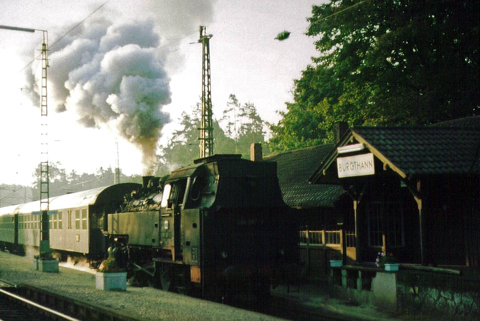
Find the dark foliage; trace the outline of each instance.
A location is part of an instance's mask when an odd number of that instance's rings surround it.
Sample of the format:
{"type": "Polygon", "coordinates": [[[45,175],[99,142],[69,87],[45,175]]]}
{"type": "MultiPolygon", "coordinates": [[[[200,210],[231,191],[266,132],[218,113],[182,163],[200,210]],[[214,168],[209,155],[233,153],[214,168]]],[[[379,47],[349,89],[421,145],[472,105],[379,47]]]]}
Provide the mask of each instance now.
{"type": "Polygon", "coordinates": [[[295,81],[294,103],[287,104],[287,112],[282,113],[283,119],[276,125],[271,126],[274,135],[271,141],[271,149],[284,150],[306,146],[332,140],[331,125],[338,121],[347,121],[350,126],[371,125],[423,125],[478,114],[480,103],[479,41],[480,37],[479,0],[431,0],[417,1],[403,0],[367,1],[347,0],[333,0],[328,3],[313,7],[307,35],[314,37],[319,56],[313,59],[313,63],[304,70],[301,78],[295,81]]]}

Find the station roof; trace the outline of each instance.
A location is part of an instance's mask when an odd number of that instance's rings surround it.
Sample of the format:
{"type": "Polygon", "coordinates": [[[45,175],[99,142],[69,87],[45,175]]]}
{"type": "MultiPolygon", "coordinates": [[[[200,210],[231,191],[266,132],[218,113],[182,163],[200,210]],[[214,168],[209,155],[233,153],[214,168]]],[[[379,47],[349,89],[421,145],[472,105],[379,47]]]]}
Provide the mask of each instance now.
{"type": "Polygon", "coordinates": [[[334,145],[328,144],[294,150],[274,155],[264,157],[264,161],[271,162],[277,162],[277,174],[284,201],[288,206],[301,208],[322,207],[333,207],[334,203],[345,193],[340,185],[323,184],[315,185],[309,184],[308,179],[318,166],[319,160],[323,159],[331,150],[334,145]]]}
{"type": "MultiPolygon", "coordinates": [[[[476,116],[438,124],[434,126],[416,127],[363,127],[351,128],[342,138],[341,142],[331,150],[322,163],[318,162],[319,166],[309,180],[313,183],[322,183],[327,170],[338,156],[337,148],[348,144],[353,141],[364,144],[366,149],[403,178],[422,175],[465,174],[480,174],[480,117],[476,116]]],[[[334,165],[331,170],[336,170],[334,165]]]]}

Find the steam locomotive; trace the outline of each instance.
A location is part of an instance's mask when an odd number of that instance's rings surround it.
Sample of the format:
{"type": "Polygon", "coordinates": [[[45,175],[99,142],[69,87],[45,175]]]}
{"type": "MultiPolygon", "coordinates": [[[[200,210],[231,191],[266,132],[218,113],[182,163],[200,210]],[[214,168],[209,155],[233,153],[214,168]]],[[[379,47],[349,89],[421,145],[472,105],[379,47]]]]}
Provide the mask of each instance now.
{"type": "Polygon", "coordinates": [[[285,265],[295,260],[296,230],[288,208],[283,202],[277,177],[275,163],[255,162],[241,159],[240,155],[217,155],[195,161],[194,165],[173,171],[166,179],[144,177],[143,195],[132,195],[123,212],[108,215],[108,235],[122,244],[128,244],[129,258],[138,267],[137,272],[143,274],[153,271],[151,278],[158,286],[166,290],[199,294],[204,297],[216,298],[239,292],[263,295],[269,291],[272,279],[278,277],[285,265]]]}
{"type": "MultiPolygon", "coordinates": [[[[217,300],[236,293],[246,293],[264,295],[268,293],[273,280],[278,279],[284,267],[296,260],[297,231],[290,211],[283,201],[276,173],[276,164],[268,162],[254,162],[242,159],[239,155],[216,155],[196,160],[193,165],[176,170],[166,177],[144,177],[142,186],[135,184],[121,184],[100,189],[53,198],[50,207],[58,211],[51,219],[50,246],[56,250],[81,252],[92,259],[109,246],[129,270],[129,278],[137,282],[146,282],[165,290],[192,294],[217,300]],[[80,250],[68,245],[83,241],[88,242],[80,250]],[[69,201],[81,203],[83,207],[71,205],[69,201]],[[80,201],[86,192],[90,198],[80,201]]],[[[0,244],[11,246],[24,244],[19,236],[27,227],[38,237],[38,219],[30,221],[28,212],[34,207],[30,205],[0,209],[0,244]],[[37,222],[26,226],[24,222],[37,222]]],[[[38,246],[36,239],[33,244],[38,246]]]]}

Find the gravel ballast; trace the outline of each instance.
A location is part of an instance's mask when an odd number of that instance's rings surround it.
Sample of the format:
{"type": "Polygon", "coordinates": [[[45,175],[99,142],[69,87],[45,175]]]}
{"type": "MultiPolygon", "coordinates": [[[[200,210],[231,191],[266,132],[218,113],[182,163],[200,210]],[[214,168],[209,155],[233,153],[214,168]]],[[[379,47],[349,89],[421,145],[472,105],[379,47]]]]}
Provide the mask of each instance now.
{"type": "Polygon", "coordinates": [[[258,313],[236,308],[226,305],[150,288],[144,288],[128,286],[126,291],[104,291],[95,289],[95,274],[65,267],[60,264],[59,273],[47,273],[34,270],[32,258],[18,256],[0,251],[0,278],[20,285],[26,284],[58,293],[70,298],[114,309],[133,316],[138,316],[139,320],[281,320],[281,319],[258,313]]]}

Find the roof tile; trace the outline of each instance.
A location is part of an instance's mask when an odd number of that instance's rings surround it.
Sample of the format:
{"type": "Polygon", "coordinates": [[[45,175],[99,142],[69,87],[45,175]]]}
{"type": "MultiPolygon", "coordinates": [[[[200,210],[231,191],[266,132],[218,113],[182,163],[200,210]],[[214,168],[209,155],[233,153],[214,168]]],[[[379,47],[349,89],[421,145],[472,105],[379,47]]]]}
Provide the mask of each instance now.
{"type": "Polygon", "coordinates": [[[277,162],[277,173],[284,200],[287,205],[294,207],[333,207],[334,202],[338,200],[340,196],[344,194],[343,190],[340,185],[320,184],[313,185],[308,183],[308,179],[310,176],[320,164],[333,147],[333,145],[329,144],[300,149],[265,157],[263,161],[277,162]]]}
{"type": "Polygon", "coordinates": [[[365,127],[353,128],[352,131],[361,137],[376,149],[400,170],[406,174],[461,174],[474,172],[479,174],[480,129],[473,127],[466,128],[443,126],[432,126],[428,127],[387,127],[383,128],[373,127],[365,127]]]}

